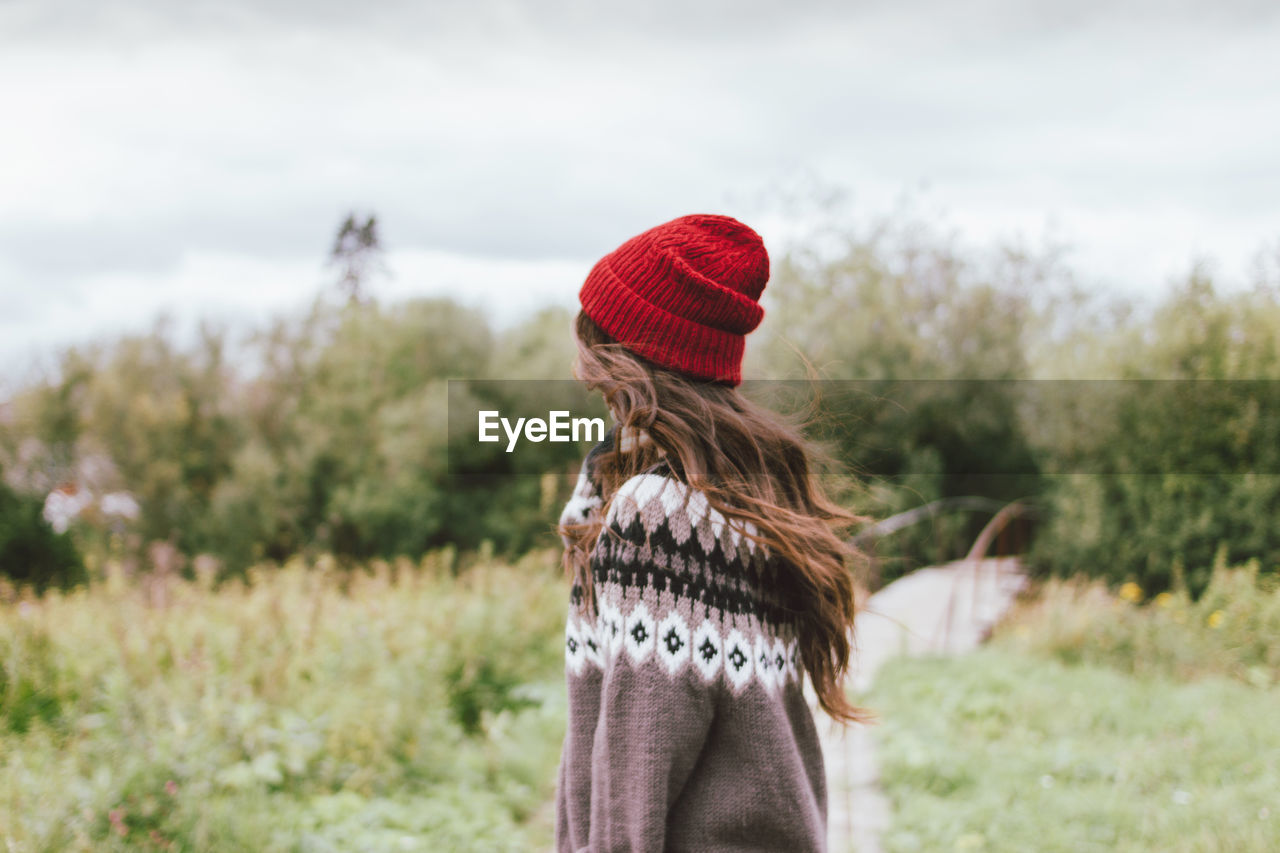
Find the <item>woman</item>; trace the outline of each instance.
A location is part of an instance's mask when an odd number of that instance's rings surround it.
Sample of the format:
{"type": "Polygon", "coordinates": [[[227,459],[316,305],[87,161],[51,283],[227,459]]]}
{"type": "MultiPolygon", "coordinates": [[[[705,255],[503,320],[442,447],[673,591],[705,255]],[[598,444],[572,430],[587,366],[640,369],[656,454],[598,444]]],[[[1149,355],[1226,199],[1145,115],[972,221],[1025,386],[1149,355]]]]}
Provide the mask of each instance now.
{"type": "Polygon", "coordinates": [[[618,425],[589,453],[560,527],[574,580],[566,637],[569,716],[557,791],[557,848],[562,851],[825,851],[826,789],[819,739],[801,687],[807,674],[823,708],[837,720],[862,720],[841,687],[849,663],[854,601],[847,559],[856,556],[836,532],[857,519],[827,498],[816,479],[805,443],[795,429],[738,394],[745,337],[764,317],[758,301],[769,275],[769,255],[756,232],[729,216],[685,216],[634,237],[595,264],[579,294],[577,377],[604,395],[618,425]]]}

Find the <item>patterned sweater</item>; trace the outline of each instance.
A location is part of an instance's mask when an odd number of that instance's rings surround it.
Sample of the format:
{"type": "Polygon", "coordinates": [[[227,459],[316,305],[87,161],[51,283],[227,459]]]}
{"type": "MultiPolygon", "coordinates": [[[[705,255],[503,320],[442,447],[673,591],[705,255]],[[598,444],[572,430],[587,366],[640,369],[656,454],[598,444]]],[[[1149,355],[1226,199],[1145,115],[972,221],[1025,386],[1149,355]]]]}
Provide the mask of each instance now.
{"type": "MultiPolygon", "coordinates": [[[[557,785],[557,850],[572,853],[583,851],[825,851],[826,787],[819,739],[804,694],[794,628],[783,603],[770,593],[771,563],[764,551],[740,533],[744,528],[709,507],[704,496],[683,486],[662,464],[625,482],[616,493],[590,561],[597,607],[589,612],[581,588],[573,587],[565,636],[569,714],[557,785]]],[[[589,454],[561,522],[582,522],[604,504],[591,465],[605,443],[589,454]]]]}

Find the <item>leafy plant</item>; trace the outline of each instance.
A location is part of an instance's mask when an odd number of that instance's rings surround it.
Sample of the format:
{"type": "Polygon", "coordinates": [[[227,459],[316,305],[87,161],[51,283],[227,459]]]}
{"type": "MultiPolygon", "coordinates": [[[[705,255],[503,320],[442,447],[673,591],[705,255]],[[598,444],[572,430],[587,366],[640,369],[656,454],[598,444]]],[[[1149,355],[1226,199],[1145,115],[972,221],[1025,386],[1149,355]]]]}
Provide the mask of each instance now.
{"type": "Polygon", "coordinates": [[[69,536],[55,532],[43,517],[43,501],[36,497],[17,493],[0,479],[0,574],[18,585],[30,585],[38,594],[51,587],[66,589],[86,581],[87,575],[83,561],[69,536]]]}

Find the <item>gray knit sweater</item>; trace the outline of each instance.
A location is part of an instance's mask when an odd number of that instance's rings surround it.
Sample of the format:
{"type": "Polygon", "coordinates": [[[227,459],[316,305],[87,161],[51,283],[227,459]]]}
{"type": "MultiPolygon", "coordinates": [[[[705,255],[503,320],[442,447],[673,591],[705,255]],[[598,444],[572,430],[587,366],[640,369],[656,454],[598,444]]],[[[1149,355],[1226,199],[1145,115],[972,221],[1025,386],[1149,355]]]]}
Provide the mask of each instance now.
{"type": "MultiPolygon", "coordinates": [[[[825,851],[826,790],[823,762],[815,726],[803,694],[793,617],[770,586],[771,560],[732,524],[662,466],[625,482],[615,495],[590,562],[597,608],[588,610],[581,588],[573,588],[566,631],[569,720],[558,777],[556,842],[558,851],[825,851]]],[[[603,506],[591,463],[599,448],[589,455],[562,521],[583,521],[603,506]]]]}

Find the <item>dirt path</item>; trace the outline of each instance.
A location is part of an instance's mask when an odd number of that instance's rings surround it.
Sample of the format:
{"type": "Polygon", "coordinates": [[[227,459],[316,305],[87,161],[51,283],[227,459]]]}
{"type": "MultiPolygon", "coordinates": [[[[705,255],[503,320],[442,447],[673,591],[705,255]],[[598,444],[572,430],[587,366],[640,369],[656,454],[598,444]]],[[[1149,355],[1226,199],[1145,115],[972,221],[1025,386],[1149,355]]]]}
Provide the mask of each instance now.
{"type": "MultiPolygon", "coordinates": [[[[857,661],[853,687],[858,693],[868,690],[881,666],[898,655],[955,655],[967,652],[979,645],[1025,584],[1026,578],[1016,557],[959,562],[920,570],[893,582],[872,596],[856,624],[857,661]]],[[[891,805],[880,789],[873,727],[837,725],[821,711],[814,714],[822,738],[827,769],[829,797],[829,840],[831,853],[881,853],[880,838],[889,825],[891,805]]]]}

